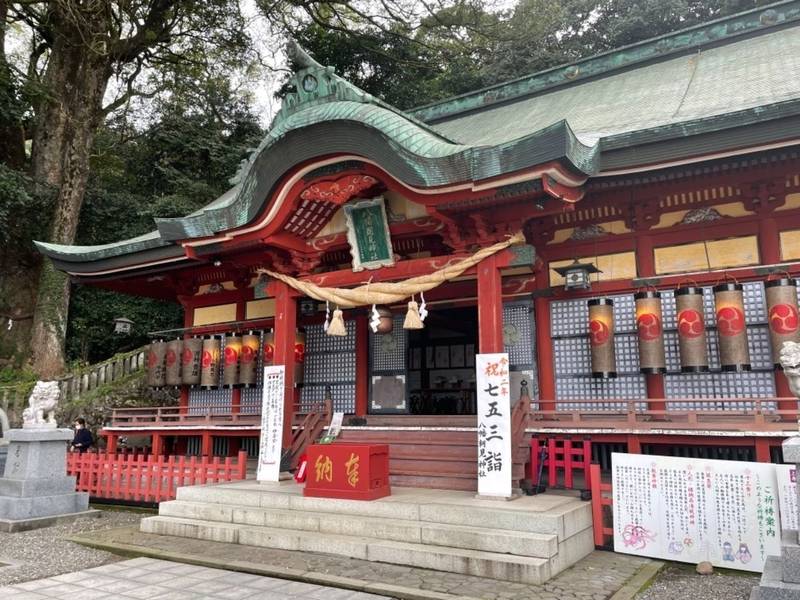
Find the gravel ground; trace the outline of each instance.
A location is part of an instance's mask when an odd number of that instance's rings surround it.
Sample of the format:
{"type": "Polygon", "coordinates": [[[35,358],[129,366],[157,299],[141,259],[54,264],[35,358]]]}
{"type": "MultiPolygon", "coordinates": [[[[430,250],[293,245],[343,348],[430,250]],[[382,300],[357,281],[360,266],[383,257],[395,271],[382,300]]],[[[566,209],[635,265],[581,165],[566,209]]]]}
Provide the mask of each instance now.
{"type": "Polygon", "coordinates": [[[712,575],[707,576],[697,575],[694,565],[667,565],[659,574],[650,586],[643,592],[636,596],[636,600],[674,600],[678,599],[705,600],[748,600],[752,588],[757,585],[760,578],[759,574],[716,570],[712,575]]]}
{"type": "Polygon", "coordinates": [[[63,539],[77,533],[135,525],[149,513],[117,510],[104,510],[99,518],[83,518],[70,523],[26,532],[12,533],[0,533],[0,563],[7,563],[11,566],[0,567],[0,586],[55,576],[122,560],[123,558],[107,552],[87,548],[63,539]]]}

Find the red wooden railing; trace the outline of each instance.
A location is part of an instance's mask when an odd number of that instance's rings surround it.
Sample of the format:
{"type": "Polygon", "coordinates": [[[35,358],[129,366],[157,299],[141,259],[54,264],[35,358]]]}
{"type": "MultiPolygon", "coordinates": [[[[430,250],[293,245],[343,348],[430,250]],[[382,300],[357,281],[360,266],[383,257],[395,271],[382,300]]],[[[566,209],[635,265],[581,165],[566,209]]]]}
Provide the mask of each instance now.
{"type": "Polygon", "coordinates": [[[547,469],[549,487],[562,487],[568,489],[575,489],[574,471],[579,470],[583,472],[584,482],[582,489],[590,489],[591,443],[588,439],[575,443],[569,439],[558,439],[547,436],[534,436],[530,442],[530,462],[531,466],[530,477],[536,483],[542,483],[537,481],[541,458],[541,449],[546,447],[546,453],[544,459],[544,465],[547,469]]]}
{"type": "Polygon", "coordinates": [[[590,465],[590,484],[591,494],[594,541],[595,546],[599,548],[603,547],[607,547],[613,543],[613,527],[604,526],[606,521],[613,524],[613,514],[610,509],[613,505],[613,497],[612,484],[602,482],[601,478],[600,465],[590,465]],[[609,506],[609,510],[605,509],[609,506]]]}
{"type": "Polygon", "coordinates": [[[86,453],[69,453],[67,459],[67,473],[77,478],[77,491],[88,492],[92,498],[151,503],[175,499],[177,487],[242,480],[246,478],[247,464],[247,452],[241,451],[236,459],[224,458],[156,456],[86,453]]]}
{"type": "Polygon", "coordinates": [[[540,401],[541,405],[555,406],[554,410],[537,410],[533,412],[532,429],[584,429],[679,430],[784,431],[792,428],[798,417],[797,402],[794,398],[671,398],[667,399],[612,399],[592,402],[574,400],[540,401]],[[779,406],[793,406],[791,409],[776,408],[779,406]]]}

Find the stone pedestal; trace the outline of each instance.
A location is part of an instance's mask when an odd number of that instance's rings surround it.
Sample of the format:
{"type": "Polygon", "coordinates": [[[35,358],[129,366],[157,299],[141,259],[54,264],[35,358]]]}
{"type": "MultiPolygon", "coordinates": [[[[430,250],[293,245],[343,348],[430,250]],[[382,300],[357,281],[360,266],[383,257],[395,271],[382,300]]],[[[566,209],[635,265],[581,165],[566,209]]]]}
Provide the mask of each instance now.
{"type": "MultiPolygon", "coordinates": [[[[782,536],[781,556],[771,556],[767,558],[759,586],[752,589],[750,600],[800,600],[800,540],[798,536],[798,531],[783,531],[782,536]]],[[[782,445],[784,462],[794,464],[800,474],[800,437],[794,437],[784,441],[782,445]]],[[[798,485],[798,494],[800,497],[800,485],[798,485]]]]}
{"type": "Polygon", "coordinates": [[[0,531],[17,531],[50,525],[57,520],[98,513],[88,510],[88,494],[75,491],[76,483],[75,478],[66,475],[66,457],[67,445],[74,435],[67,429],[20,429],[8,431],[10,442],[3,476],[0,480],[0,531]]]}

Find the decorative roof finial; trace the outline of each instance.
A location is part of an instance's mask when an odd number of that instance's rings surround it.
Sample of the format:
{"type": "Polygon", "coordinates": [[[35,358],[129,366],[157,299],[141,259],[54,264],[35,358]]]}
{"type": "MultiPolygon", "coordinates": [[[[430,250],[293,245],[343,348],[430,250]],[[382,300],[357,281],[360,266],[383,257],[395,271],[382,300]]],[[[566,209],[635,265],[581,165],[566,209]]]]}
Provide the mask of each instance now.
{"type": "Polygon", "coordinates": [[[311,68],[324,68],[316,61],[293,39],[289,39],[287,43],[286,52],[293,70],[297,71],[302,69],[311,68]]]}

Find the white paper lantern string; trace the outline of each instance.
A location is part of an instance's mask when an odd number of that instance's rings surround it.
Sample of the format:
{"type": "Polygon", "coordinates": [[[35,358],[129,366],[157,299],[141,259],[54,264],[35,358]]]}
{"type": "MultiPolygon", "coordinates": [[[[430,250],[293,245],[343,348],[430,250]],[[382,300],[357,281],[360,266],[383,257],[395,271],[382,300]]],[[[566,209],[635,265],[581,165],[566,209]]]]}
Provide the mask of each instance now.
{"type": "Polygon", "coordinates": [[[420,319],[423,323],[428,315],[428,311],[426,307],[426,302],[424,296],[424,292],[420,293],[421,302],[419,306],[419,311],[420,319]]]}
{"type": "Polygon", "coordinates": [[[323,327],[323,331],[327,332],[329,326],[330,318],[330,310],[329,301],[326,301],[326,314],[325,321],[323,327]]]}
{"type": "Polygon", "coordinates": [[[369,323],[373,333],[377,333],[381,321],[379,312],[378,312],[375,304],[372,304],[371,318],[369,323]]]}

